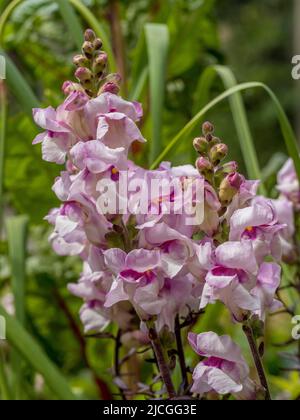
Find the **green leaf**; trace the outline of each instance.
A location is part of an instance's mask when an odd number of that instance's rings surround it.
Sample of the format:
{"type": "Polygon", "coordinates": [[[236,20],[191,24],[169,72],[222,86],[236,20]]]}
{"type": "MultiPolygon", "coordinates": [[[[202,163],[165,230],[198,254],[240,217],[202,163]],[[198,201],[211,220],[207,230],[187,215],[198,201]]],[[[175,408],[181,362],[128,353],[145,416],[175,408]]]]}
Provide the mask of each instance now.
{"type": "Polygon", "coordinates": [[[15,216],[7,219],[6,222],[6,226],[7,236],[12,277],[12,289],[14,296],[16,315],[19,322],[23,325],[25,325],[25,277],[26,241],[28,222],[28,216],[15,216]]]}
{"type": "Polygon", "coordinates": [[[76,15],[72,6],[71,5],[69,0],[55,0],[58,4],[60,12],[64,20],[75,43],[79,50],[80,49],[81,49],[83,41],[83,30],[80,22],[76,15]]]}
{"type": "Polygon", "coordinates": [[[24,1],[22,0],[14,0],[10,2],[6,8],[1,14],[0,19],[0,47],[2,43],[2,39],[4,32],[5,25],[10,16],[16,7],[24,1]]]}
{"type": "MultiPolygon", "coordinates": [[[[240,145],[247,170],[248,176],[252,179],[262,179],[261,173],[252,135],[250,129],[242,96],[239,92],[229,97],[229,102],[240,145]]],[[[226,89],[230,89],[238,84],[233,73],[229,67],[217,65],[209,67],[204,71],[203,76],[204,81],[200,84],[201,88],[198,93],[200,98],[209,96],[204,92],[209,92],[210,89],[216,75],[218,75],[222,81],[226,89]]],[[[265,188],[261,185],[262,193],[266,194],[265,188]]]]}
{"type": "Polygon", "coordinates": [[[105,30],[102,25],[100,25],[97,19],[91,11],[79,0],[70,0],[70,2],[77,10],[81,15],[84,20],[89,24],[90,28],[94,30],[97,35],[101,39],[103,43],[103,47],[106,52],[107,53],[111,71],[113,72],[117,72],[117,67],[115,57],[111,45],[109,38],[105,30]]]}
{"type": "Polygon", "coordinates": [[[6,124],[7,111],[7,107],[6,94],[5,89],[4,82],[0,80],[0,235],[1,237],[2,227],[3,214],[4,204],[3,192],[4,176],[4,170],[5,148],[6,124]]]}
{"type": "Polygon", "coordinates": [[[145,27],[149,64],[150,86],[150,97],[151,103],[150,107],[151,111],[152,129],[152,134],[150,156],[150,162],[152,162],[159,154],[162,148],[162,131],[163,111],[165,87],[165,81],[167,62],[167,58],[169,46],[169,35],[168,26],[161,24],[146,24],[145,27]]]}
{"type": "Polygon", "coordinates": [[[4,352],[2,348],[0,346],[0,395],[3,401],[4,400],[11,400],[12,396],[11,392],[7,378],[7,375],[5,369],[5,361],[4,352]]]}
{"type": "MultiPolygon", "coordinates": [[[[28,219],[26,216],[15,216],[7,219],[6,222],[6,227],[8,244],[11,267],[11,278],[12,290],[14,297],[14,302],[16,314],[16,317],[22,326],[25,326],[25,278],[26,242],[28,219]]],[[[14,390],[16,395],[16,399],[22,399],[23,381],[23,366],[19,354],[14,351],[11,357],[14,375],[14,390]]]]}
{"type": "Polygon", "coordinates": [[[140,76],[137,81],[135,87],[132,92],[131,94],[130,92],[129,99],[132,101],[138,101],[140,98],[142,94],[147,81],[149,74],[149,70],[147,66],[141,73],[140,76]]]}
{"type": "Polygon", "coordinates": [[[20,72],[12,61],[7,54],[0,50],[0,54],[4,55],[6,62],[6,71],[7,83],[11,91],[14,95],[21,106],[31,117],[33,108],[39,107],[39,101],[33,92],[31,88],[20,72]]]}
{"type": "Polygon", "coordinates": [[[278,99],[271,89],[263,83],[255,82],[250,82],[237,85],[227,90],[210,102],[196,114],[176,136],[172,139],[164,150],[151,166],[151,169],[156,168],[159,164],[170,152],[181,139],[188,135],[198,122],[204,117],[206,113],[224,100],[229,98],[238,92],[256,88],[262,88],[268,93],[272,100],[275,108],[283,137],[285,141],[286,147],[291,158],[293,159],[297,175],[300,181],[300,160],[298,147],[296,138],[290,123],[278,99]]]}
{"type": "Polygon", "coordinates": [[[49,359],[41,348],[16,319],[8,314],[0,304],[0,315],[4,317],[6,321],[7,333],[7,340],[20,355],[27,360],[32,367],[43,376],[46,383],[55,395],[61,400],[74,400],[76,399],[69,386],[68,382],[55,365],[49,359]]]}

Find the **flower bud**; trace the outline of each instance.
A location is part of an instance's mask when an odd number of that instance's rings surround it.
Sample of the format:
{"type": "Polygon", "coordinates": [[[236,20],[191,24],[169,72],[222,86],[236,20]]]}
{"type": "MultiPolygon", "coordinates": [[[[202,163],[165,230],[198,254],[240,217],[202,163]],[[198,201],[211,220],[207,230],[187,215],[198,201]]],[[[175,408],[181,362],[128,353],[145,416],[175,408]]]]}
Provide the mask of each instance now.
{"type": "Polygon", "coordinates": [[[206,137],[208,141],[211,148],[215,145],[220,144],[221,142],[221,140],[217,137],[213,136],[210,134],[209,133],[206,137]]]}
{"type": "Polygon", "coordinates": [[[213,167],[211,163],[207,158],[201,157],[197,159],[196,164],[197,169],[201,172],[206,171],[213,171],[213,167]]]}
{"type": "Polygon", "coordinates": [[[210,157],[213,163],[213,164],[217,164],[225,158],[228,152],[228,146],[223,143],[219,143],[221,144],[217,144],[211,148],[210,153],[210,157]]]}
{"type": "Polygon", "coordinates": [[[65,81],[62,86],[62,91],[65,95],[69,95],[71,93],[75,91],[83,91],[82,87],[80,84],[72,82],[73,81],[65,81]]]}
{"type": "Polygon", "coordinates": [[[76,70],[75,75],[75,77],[81,82],[90,81],[92,78],[92,74],[90,70],[84,67],[80,67],[76,70]]]}
{"type": "Polygon", "coordinates": [[[102,75],[103,72],[107,64],[108,58],[107,54],[105,52],[101,52],[95,59],[93,69],[96,75],[102,75]]]}
{"type": "Polygon", "coordinates": [[[79,54],[79,55],[74,56],[73,61],[74,64],[79,67],[88,67],[90,62],[89,63],[89,59],[83,55],[79,54]]]}
{"type": "Polygon", "coordinates": [[[196,163],[196,167],[201,175],[203,175],[208,181],[212,181],[213,173],[213,166],[210,161],[207,158],[201,157],[197,159],[196,163]]]}
{"type": "Polygon", "coordinates": [[[87,58],[92,58],[92,57],[94,50],[93,44],[90,42],[86,41],[83,43],[82,50],[84,54],[85,54],[87,58]]]}
{"type": "Polygon", "coordinates": [[[234,173],[230,174],[229,174],[227,178],[228,178],[229,183],[231,187],[235,188],[238,190],[239,190],[241,186],[244,181],[245,180],[243,176],[237,172],[234,173]]]}
{"type": "Polygon", "coordinates": [[[87,29],[84,34],[84,37],[85,41],[89,42],[93,42],[94,41],[96,37],[95,32],[91,29],[87,29]]]}
{"type": "Polygon", "coordinates": [[[226,163],[219,169],[223,171],[223,173],[228,174],[235,172],[237,172],[238,168],[238,165],[236,161],[233,161],[226,163]]]}
{"type": "Polygon", "coordinates": [[[202,154],[203,152],[204,154],[207,152],[208,148],[208,144],[207,140],[203,137],[197,137],[199,138],[195,138],[193,142],[193,146],[197,152],[202,154]]]}
{"type": "Polygon", "coordinates": [[[238,192],[242,183],[243,183],[244,179],[239,173],[235,172],[230,174],[226,176],[221,183],[219,191],[219,197],[222,203],[229,203],[238,192]]]}
{"type": "Polygon", "coordinates": [[[101,50],[101,49],[103,45],[102,40],[100,38],[96,38],[93,42],[93,46],[96,51],[101,50]]]}
{"type": "Polygon", "coordinates": [[[202,126],[202,131],[204,136],[209,135],[207,134],[212,134],[214,131],[214,127],[212,123],[208,122],[209,121],[205,122],[202,126]]]}
{"type": "Polygon", "coordinates": [[[107,82],[100,88],[99,93],[99,94],[107,92],[117,95],[119,93],[120,89],[120,87],[114,82],[107,82]]]}

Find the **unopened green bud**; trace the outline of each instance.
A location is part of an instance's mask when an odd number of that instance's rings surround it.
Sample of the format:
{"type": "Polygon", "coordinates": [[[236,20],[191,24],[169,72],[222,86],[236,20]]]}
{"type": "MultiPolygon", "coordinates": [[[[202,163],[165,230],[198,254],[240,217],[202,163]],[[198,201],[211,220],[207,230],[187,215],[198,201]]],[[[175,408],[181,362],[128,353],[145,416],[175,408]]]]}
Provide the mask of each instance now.
{"type": "Polygon", "coordinates": [[[221,143],[221,140],[217,137],[213,136],[210,134],[209,133],[206,137],[209,142],[209,145],[211,148],[216,145],[221,143]]]}
{"type": "Polygon", "coordinates": [[[226,157],[228,152],[228,148],[226,144],[220,143],[221,144],[217,144],[211,148],[210,153],[210,157],[213,164],[218,164],[226,157]]]}
{"type": "Polygon", "coordinates": [[[222,170],[224,174],[229,174],[235,172],[237,172],[238,168],[238,165],[236,161],[230,161],[232,162],[228,162],[223,165],[222,166],[219,170],[222,170]]]}
{"type": "Polygon", "coordinates": [[[94,48],[92,43],[88,41],[86,41],[83,43],[82,50],[83,52],[87,58],[92,58],[93,52],[94,52],[94,48]]]}
{"type": "Polygon", "coordinates": [[[99,75],[103,75],[102,74],[105,69],[107,64],[108,58],[107,54],[105,52],[101,52],[95,59],[93,69],[95,73],[95,74],[99,75]]]}
{"type": "Polygon", "coordinates": [[[208,147],[208,143],[205,137],[199,137],[194,139],[193,144],[194,147],[197,152],[202,154],[203,153],[207,153],[208,147]]]}
{"type": "Polygon", "coordinates": [[[79,67],[88,67],[90,63],[88,58],[86,56],[79,54],[81,55],[78,55],[74,56],[73,61],[74,64],[79,67]]]}
{"type": "Polygon", "coordinates": [[[221,183],[219,191],[219,197],[222,203],[229,203],[238,192],[242,183],[243,183],[244,179],[238,172],[230,174],[229,175],[225,177],[221,183]]]}

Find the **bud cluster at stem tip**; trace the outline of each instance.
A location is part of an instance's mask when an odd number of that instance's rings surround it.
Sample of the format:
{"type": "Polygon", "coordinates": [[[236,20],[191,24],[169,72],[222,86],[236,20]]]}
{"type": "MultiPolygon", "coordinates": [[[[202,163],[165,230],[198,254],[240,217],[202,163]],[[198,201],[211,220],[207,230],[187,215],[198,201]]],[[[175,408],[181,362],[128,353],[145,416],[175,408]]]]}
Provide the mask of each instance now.
{"type": "Polygon", "coordinates": [[[224,204],[229,203],[238,191],[242,181],[242,176],[237,172],[238,166],[235,161],[222,164],[222,162],[227,156],[228,152],[228,148],[226,144],[222,143],[220,139],[214,135],[214,126],[209,122],[205,122],[202,126],[202,136],[194,139],[193,145],[199,156],[196,162],[196,167],[201,175],[215,188],[218,190],[218,194],[220,201],[224,204]]]}
{"type": "Polygon", "coordinates": [[[86,29],[84,36],[84,41],[82,47],[82,54],[74,55],[73,62],[77,67],[75,72],[75,76],[81,86],[88,96],[95,97],[104,92],[108,92],[118,94],[119,90],[120,76],[117,74],[112,74],[108,75],[106,74],[108,59],[107,54],[101,50],[102,46],[102,42],[91,29],[86,29]]]}

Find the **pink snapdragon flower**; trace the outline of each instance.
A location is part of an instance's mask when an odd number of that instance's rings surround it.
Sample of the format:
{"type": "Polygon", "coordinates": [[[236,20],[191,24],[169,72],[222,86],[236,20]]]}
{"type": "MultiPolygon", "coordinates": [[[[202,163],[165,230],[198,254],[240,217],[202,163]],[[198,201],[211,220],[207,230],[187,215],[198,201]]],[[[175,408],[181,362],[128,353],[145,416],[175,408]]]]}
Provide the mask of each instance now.
{"type": "Polygon", "coordinates": [[[300,210],[300,190],[298,178],[295,169],[294,164],[292,159],[288,159],[287,161],[278,174],[277,181],[277,188],[281,195],[285,197],[292,202],[296,210],[300,210]]]}
{"type": "Polygon", "coordinates": [[[221,395],[232,394],[238,399],[255,399],[255,385],[249,377],[249,368],[241,353],[241,349],[235,344],[229,336],[219,336],[212,332],[199,334],[189,333],[188,338],[190,345],[198,355],[205,359],[196,366],[193,373],[193,384],[191,390],[194,393],[202,395],[209,392],[215,392],[221,395]]]}
{"type": "Polygon", "coordinates": [[[295,246],[295,242],[294,237],[296,229],[295,228],[295,219],[294,208],[293,203],[284,197],[281,197],[276,200],[272,200],[272,203],[276,211],[278,222],[286,226],[279,232],[279,236],[281,244],[282,253],[283,257],[286,262],[293,262],[297,258],[297,254],[295,246]]]}
{"type": "Polygon", "coordinates": [[[256,259],[252,241],[247,241],[238,242],[228,242],[221,245],[215,250],[215,265],[206,275],[206,280],[201,299],[200,308],[205,308],[207,304],[216,302],[218,300],[224,303],[230,311],[234,319],[239,322],[243,321],[245,314],[249,313],[258,315],[261,320],[265,320],[266,313],[275,311],[282,306],[275,298],[275,295],[280,283],[280,278],[281,270],[279,265],[274,263],[263,263],[259,266],[256,259]]]}
{"type": "Polygon", "coordinates": [[[106,299],[105,306],[109,308],[119,302],[126,301],[130,301],[141,318],[146,321],[152,316],[157,316],[157,328],[160,329],[166,326],[173,330],[175,316],[179,313],[183,315],[188,314],[188,308],[197,308],[197,301],[199,303],[198,290],[195,286],[195,280],[193,276],[189,274],[169,277],[164,270],[159,250],[150,250],[140,249],[132,251],[128,254],[119,249],[111,249],[104,252],[105,261],[114,276],[114,280],[110,290],[107,294],[106,299]]]}
{"type": "Polygon", "coordinates": [[[139,246],[146,248],[155,249],[159,248],[161,251],[161,257],[162,265],[166,273],[171,276],[171,277],[180,273],[186,273],[190,272],[199,279],[202,279],[203,277],[211,267],[213,263],[213,244],[209,241],[205,241],[202,243],[197,243],[188,237],[173,229],[164,223],[159,223],[154,226],[155,227],[142,229],[139,236],[139,246]]]}
{"type": "Polygon", "coordinates": [[[282,251],[279,233],[285,228],[285,225],[279,224],[275,208],[270,200],[267,200],[261,197],[259,197],[252,201],[251,206],[236,210],[233,214],[230,220],[230,232],[229,239],[232,241],[252,241],[257,261],[261,264],[265,257],[270,255],[277,260],[280,260],[282,251]]]}
{"type": "Polygon", "coordinates": [[[93,99],[89,99],[86,94],[80,91],[73,91],[61,105],[56,110],[51,107],[44,109],[34,109],[33,114],[35,122],[46,131],[35,138],[33,144],[42,143],[42,150],[44,160],[61,164],[65,162],[66,155],[73,146],[80,141],[98,140],[111,149],[116,149],[122,147],[127,152],[132,142],[136,140],[143,142],[145,141],[135,123],[141,118],[142,114],[140,105],[123,100],[119,96],[109,93],[104,93],[93,99]]]}
{"type": "Polygon", "coordinates": [[[105,264],[103,253],[100,249],[94,248],[90,250],[89,263],[85,261],[83,272],[77,284],[69,284],[67,289],[74,295],[83,299],[84,303],[80,311],[80,317],[83,324],[85,333],[93,331],[98,332],[102,331],[112,322],[116,322],[121,328],[130,329],[130,325],[133,319],[132,306],[128,303],[122,302],[115,305],[110,308],[104,307],[106,296],[112,284],[113,280],[112,276],[105,264]]]}
{"type": "Polygon", "coordinates": [[[222,301],[230,310],[235,320],[242,321],[245,311],[257,311],[260,307],[259,299],[251,294],[251,291],[256,284],[256,276],[258,272],[258,267],[253,247],[251,242],[246,241],[244,242],[227,242],[219,246],[215,252],[215,266],[206,274],[206,281],[201,299],[200,308],[205,308],[207,304],[216,302],[218,300],[222,301]]]}
{"type": "Polygon", "coordinates": [[[72,201],[65,202],[62,206],[49,214],[45,219],[54,225],[54,232],[50,237],[54,250],[60,255],[80,255],[90,243],[99,246],[103,246],[106,242],[105,236],[110,230],[112,225],[104,216],[97,213],[96,208],[92,201],[83,195],[79,194],[74,196],[72,201]]]}

